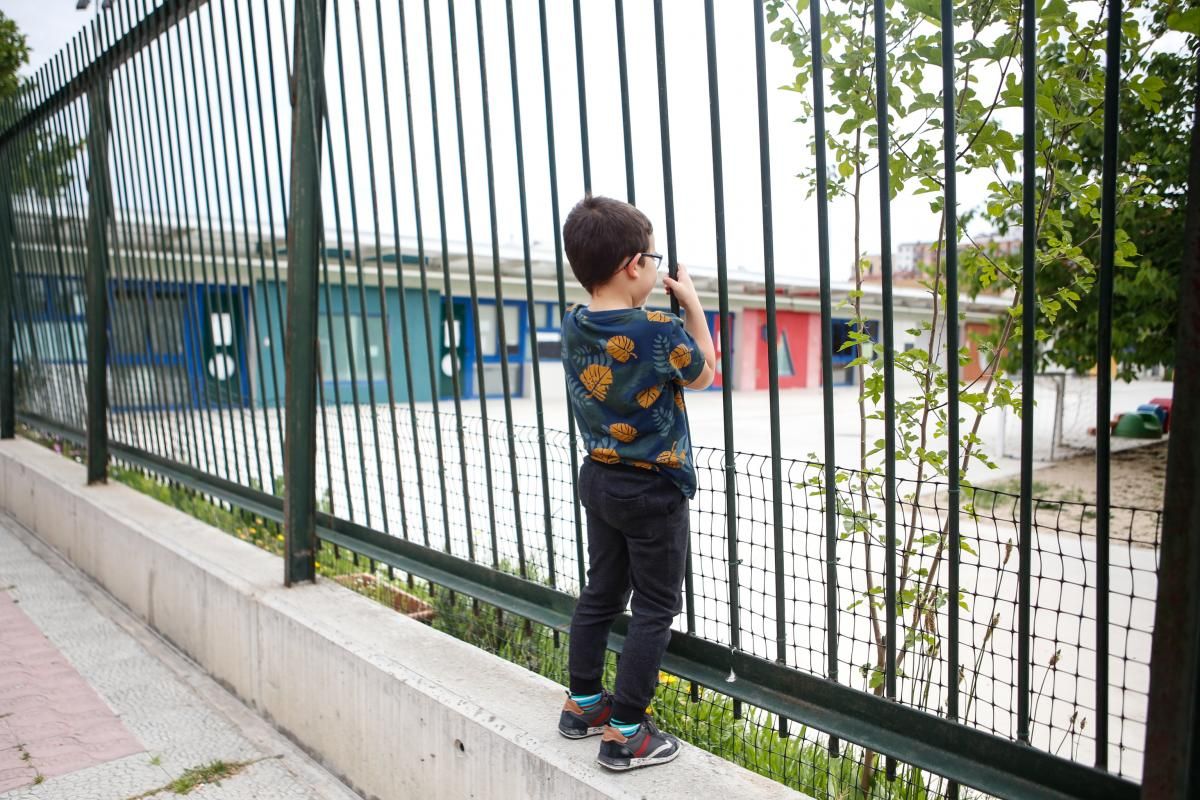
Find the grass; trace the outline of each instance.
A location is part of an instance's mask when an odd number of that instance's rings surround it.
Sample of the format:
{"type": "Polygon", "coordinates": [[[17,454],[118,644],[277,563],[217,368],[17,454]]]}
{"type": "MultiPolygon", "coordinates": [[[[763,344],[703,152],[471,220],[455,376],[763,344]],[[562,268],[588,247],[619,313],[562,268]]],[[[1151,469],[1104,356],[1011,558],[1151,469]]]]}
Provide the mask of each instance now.
{"type": "MultiPolygon", "coordinates": [[[[663,728],[691,744],[814,797],[842,800],[929,800],[943,796],[945,781],[912,767],[900,764],[896,780],[888,782],[881,768],[861,788],[863,749],[843,745],[839,755],[830,755],[827,736],[790,722],[788,736],[780,735],[776,716],[748,705],[737,709],[732,699],[716,690],[692,684],[666,672],[662,672],[651,713],[663,728]]],[[[319,554],[320,573],[328,578],[370,570],[377,578],[375,585],[362,588],[361,593],[391,605],[387,598],[388,584],[422,598],[435,609],[432,627],[565,685],[568,681],[567,666],[568,636],[458,594],[407,576],[389,576],[384,566],[324,543],[319,554]]],[[[609,653],[604,680],[606,686],[615,685],[616,658],[609,653]]],[[[547,719],[552,721],[558,709],[547,709],[547,719]]],[[[512,565],[501,563],[501,569],[515,573],[512,565]]]]}
{"type": "Polygon", "coordinates": [[[177,795],[185,795],[200,787],[210,784],[217,784],[237,774],[263,758],[252,761],[240,762],[229,762],[217,760],[185,770],[182,775],[169,783],[128,798],[126,800],[143,800],[165,792],[170,792],[177,795]]]}
{"type": "MultiPolygon", "coordinates": [[[[864,750],[843,743],[837,756],[830,752],[827,735],[790,721],[788,735],[781,735],[777,718],[763,710],[735,703],[730,697],[708,687],[696,686],[666,672],[661,673],[651,713],[662,727],[684,741],[814,797],[835,800],[929,800],[945,796],[945,780],[901,763],[894,780],[887,780],[881,765],[865,777],[863,773],[864,750]]],[[[395,589],[406,591],[434,607],[432,627],[565,685],[568,681],[567,666],[568,636],[391,569],[357,554],[321,541],[317,557],[317,573],[326,579],[365,572],[376,577],[370,585],[352,586],[354,590],[391,607],[395,589]]],[[[110,466],[109,477],[241,539],[282,557],[284,549],[283,526],[143,472],[114,464],[110,466]]],[[[167,790],[183,795],[203,783],[222,779],[248,765],[214,762],[187,772],[173,783],[128,800],[139,800],[167,790]]],[[[71,457],[81,451],[28,430],[27,435],[71,457]]],[[[605,685],[615,684],[616,659],[610,652],[605,671],[605,685]]],[[[547,719],[553,721],[558,709],[547,709],[547,719]]],[[[513,565],[501,564],[501,568],[514,573],[513,565]]]]}
{"type": "MultiPolygon", "coordinates": [[[[46,780],[45,775],[41,773],[37,766],[33,762],[32,755],[26,748],[25,743],[17,743],[16,748],[20,755],[20,760],[33,769],[35,773],[33,781],[33,785],[39,785],[46,780]]],[[[2,716],[10,716],[8,713],[2,716]]]]}

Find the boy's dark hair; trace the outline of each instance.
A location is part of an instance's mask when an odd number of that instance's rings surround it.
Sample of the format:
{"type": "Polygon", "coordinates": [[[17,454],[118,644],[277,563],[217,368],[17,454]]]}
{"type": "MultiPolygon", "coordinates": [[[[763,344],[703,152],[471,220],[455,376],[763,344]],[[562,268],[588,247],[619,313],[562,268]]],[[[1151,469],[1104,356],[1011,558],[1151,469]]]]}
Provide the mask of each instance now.
{"type": "Polygon", "coordinates": [[[565,251],[573,272],[584,289],[591,293],[595,287],[602,285],[610,279],[622,261],[646,249],[653,229],[649,219],[637,208],[627,203],[607,197],[594,197],[589,195],[577,203],[567,217],[563,230],[565,251]]]}

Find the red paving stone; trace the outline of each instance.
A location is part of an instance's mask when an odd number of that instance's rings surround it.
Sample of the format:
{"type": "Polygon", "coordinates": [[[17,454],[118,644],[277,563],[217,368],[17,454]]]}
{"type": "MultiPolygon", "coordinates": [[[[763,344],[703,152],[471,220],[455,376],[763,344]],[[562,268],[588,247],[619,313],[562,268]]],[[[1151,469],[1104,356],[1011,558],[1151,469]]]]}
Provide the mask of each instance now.
{"type": "Polygon", "coordinates": [[[33,783],[37,775],[51,778],[144,751],[143,747],[102,699],[7,593],[0,591],[0,793],[33,783]]]}

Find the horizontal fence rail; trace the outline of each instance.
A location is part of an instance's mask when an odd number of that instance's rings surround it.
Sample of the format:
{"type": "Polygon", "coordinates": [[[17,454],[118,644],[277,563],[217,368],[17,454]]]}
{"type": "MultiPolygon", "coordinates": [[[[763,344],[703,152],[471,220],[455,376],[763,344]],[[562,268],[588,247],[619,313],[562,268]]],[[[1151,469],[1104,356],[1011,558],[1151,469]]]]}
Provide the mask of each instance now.
{"type": "MultiPolygon", "coordinates": [[[[902,287],[892,252],[893,165],[914,147],[885,98],[910,76],[888,51],[901,11],[870,0],[839,8],[778,2],[703,3],[385,2],[116,0],[0,108],[0,434],[19,424],[87,457],[89,481],[132,470],[154,477],[194,514],[248,514],[238,531],[278,525],[287,583],[325,576],[427,599],[457,632],[517,630],[546,658],[526,665],[560,676],[575,596],[586,582],[586,526],[574,479],[587,452],[568,409],[558,323],[570,302],[587,302],[569,274],[561,236],[564,208],[587,191],[637,199],[662,226],[665,259],[674,275],[698,229],[715,267],[693,270],[715,312],[719,385],[711,397],[689,394],[693,418],[715,423],[691,454],[701,487],[693,505],[684,608],[669,646],[660,691],[676,691],[683,708],[719,710],[740,762],[806,791],[861,796],[1138,797],[1142,773],[1163,512],[1114,503],[1109,484],[1111,379],[1104,369],[1096,383],[1096,500],[1040,498],[1033,466],[1045,400],[1037,395],[1039,144],[1037,7],[1024,0],[1012,43],[1022,42],[1023,162],[1007,168],[1023,238],[1011,295],[960,296],[962,146],[979,121],[961,117],[958,39],[968,33],[964,7],[942,0],[923,58],[942,73],[922,113],[942,116],[933,143],[942,232],[927,290],[902,287]],[[778,175],[788,148],[777,123],[779,54],[796,63],[813,138],[814,286],[793,292],[784,259],[795,259],[778,175]],[[882,248],[876,293],[857,251],[853,284],[835,282],[833,204],[874,168],[882,248]],[[973,483],[990,463],[979,427],[1002,391],[1020,411],[1019,490],[973,483]],[[968,378],[969,321],[991,321],[1022,359],[1020,388],[1005,382],[997,363],[968,378]],[[845,54],[825,43],[849,31],[863,45],[859,82],[871,101],[847,124],[837,79],[845,54]],[[822,418],[819,453],[788,452],[805,402],[794,376],[812,374],[811,414],[822,418]],[[757,418],[737,391],[741,361],[762,340],[765,402],[757,418]],[[802,314],[814,346],[801,364],[788,343],[802,314]],[[862,135],[856,164],[836,147],[838,128],[862,135]],[[926,320],[903,351],[898,338],[916,303],[926,320]],[[747,278],[747,246],[764,269],[747,278]]],[[[1097,364],[1110,363],[1118,173],[1117,103],[1125,9],[1106,4],[1104,148],[1097,364]]],[[[625,620],[610,641],[620,653],[625,620]]]]}

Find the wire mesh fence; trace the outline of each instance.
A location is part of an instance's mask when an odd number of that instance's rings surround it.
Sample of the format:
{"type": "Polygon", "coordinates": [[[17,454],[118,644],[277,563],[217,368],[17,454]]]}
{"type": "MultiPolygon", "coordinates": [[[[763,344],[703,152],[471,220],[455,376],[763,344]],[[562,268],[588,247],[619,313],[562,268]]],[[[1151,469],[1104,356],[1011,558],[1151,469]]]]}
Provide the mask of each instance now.
{"type": "MultiPolygon", "coordinates": [[[[780,369],[794,370],[786,345],[766,346],[772,452],[739,450],[733,316],[727,254],[718,57],[736,59],[757,85],[758,128],[727,132],[726,151],[757,144],[764,251],[762,337],[780,343],[774,267],[764,8],[750,1],[738,20],[755,42],[719,36],[715,4],[665,11],[662,2],[611,9],[619,86],[607,95],[589,84],[582,32],[602,18],[580,4],[358,3],[258,3],[122,1],[79,34],[4,111],[0,141],[5,313],[11,316],[14,404],[25,423],[81,438],[104,432],[114,455],[220,501],[230,531],[292,558],[314,523],[311,512],[285,533],[223,505],[232,495],[283,509],[299,496],[348,530],[363,529],[574,595],[586,581],[586,528],[573,483],[584,454],[572,421],[545,414],[556,358],[554,327],[569,299],[560,235],[560,186],[591,192],[593,171],[619,166],[626,195],[662,209],[668,262],[677,268],[675,200],[693,187],[695,175],[673,172],[670,107],[710,124],[705,150],[713,211],[721,371],[723,447],[693,450],[700,490],[691,507],[691,553],[678,637],[775,665],[774,676],[811,675],[956,725],[1099,769],[1059,774],[1059,787],[1084,774],[1127,792],[1141,776],[1162,512],[1113,505],[1106,489],[1093,502],[1036,497],[1032,475],[1036,431],[1059,441],[1064,414],[1034,405],[1045,394],[1029,373],[1018,387],[986,376],[960,383],[957,271],[953,246],[930,294],[929,348],[898,351],[888,248],[887,113],[876,121],[885,252],[880,324],[857,305],[835,355],[826,186],[818,178],[820,309],[813,311],[825,452],[800,461],[783,454],[780,369]],[[970,485],[966,468],[986,459],[975,432],[1001,392],[1020,410],[1021,489],[1012,492],[970,485]],[[863,411],[858,455],[835,449],[832,363],[843,355],[873,411],[863,411]],[[621,146],[590,139],[589,98],[623,121],[621,146]],[[682,63],[708,71],[707,96],[667,88],[682,63]],[[648,91],[659,121],[635,130],[630,109],[648,91]],[[924,379],[922,397],[899,397],[895,366],[924,379]],[[631,63],[659,80],[644,88],[627,80],[631,63]],[[981,383],[985,399],[957,394],[981,383]]],[[[656,706],[671,730],[797,788],[841,797],[850,786],[898,797],[956,796],[954,782],[853,745],[746,699],[763,686],[732,672],[720,687],[664,673],[656,706]]],[[[565,634],[356,552],[327,540],[308,568],[560,681],[565,671],[565,634]]],[[[814,101],[821,122],[820,8],[811,7],[814,101]]],[[[1107,402],[1086,403],[1074,388],[1072,407],[1107,418],[1107,402]]],[[[953,210],[953,137],[944,187],[953,210]]],[[[943,37],[954,38],[953,6],[945,5],[943,37]]],[[[104,463],[106,443],[93,437],[88,454],[104,463]]],[[[1108,424],[1099,424],[1097,445],[1107,455],[1108,424]]],[[[878,1],[868,11],[882,27],[888,14],[878,1]]],[[[886,86],[886,58],[877,58],[875,77],[886,86]]],[[[953,123],[953,90],[941,97],[953,123]]]]}

